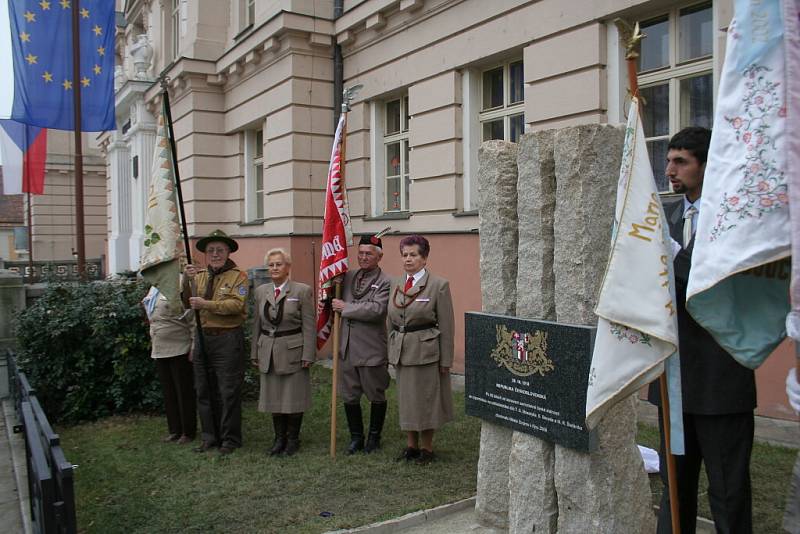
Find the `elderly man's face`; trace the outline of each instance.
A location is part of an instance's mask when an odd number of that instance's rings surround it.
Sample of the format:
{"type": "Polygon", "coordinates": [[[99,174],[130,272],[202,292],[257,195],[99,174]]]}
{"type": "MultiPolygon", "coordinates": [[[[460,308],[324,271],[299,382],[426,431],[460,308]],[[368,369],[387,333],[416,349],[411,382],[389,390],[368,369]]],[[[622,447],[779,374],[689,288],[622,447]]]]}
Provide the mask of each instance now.
{"type": "Polygon", "coordinates": [[[370,272],[378,266],[383,254],[378,248],[372,245],[359,245],[358,250],[358,263],[360,268],[370,272]]]}
{"type": "Polygon", "coordinates": [[[212,269],[218,269],[224,266],[230,254],[230,249],[226,243],[217,241],[212,241],[207,244],[205,251],[207,263],[212,269]]]}

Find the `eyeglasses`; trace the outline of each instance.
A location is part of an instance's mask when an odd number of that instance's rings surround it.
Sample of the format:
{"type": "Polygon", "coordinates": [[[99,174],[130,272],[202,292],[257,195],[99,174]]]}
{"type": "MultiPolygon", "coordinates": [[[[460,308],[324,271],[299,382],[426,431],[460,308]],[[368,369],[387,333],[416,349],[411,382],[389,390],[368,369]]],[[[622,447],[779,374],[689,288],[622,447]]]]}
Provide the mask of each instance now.
{"type": "Polygon", "coordinates": [[[225,254],[228,250],[227,248],[223,247],[207,247],[206,249],[206,253],[212,255],[221,255],[225,254]]]}

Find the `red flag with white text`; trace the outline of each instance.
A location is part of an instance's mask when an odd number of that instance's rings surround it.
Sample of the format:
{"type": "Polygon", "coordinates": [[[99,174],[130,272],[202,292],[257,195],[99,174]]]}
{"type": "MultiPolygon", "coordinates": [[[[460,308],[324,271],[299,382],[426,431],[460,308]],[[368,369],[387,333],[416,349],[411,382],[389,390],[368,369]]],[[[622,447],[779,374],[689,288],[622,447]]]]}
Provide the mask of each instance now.
{"type": "Polygon", "coordinates": [[[342,173],[343,164],[342,143],[346,128],[346,114],[342,112],[335,134],[327,180],[319,278],[317,314],[317,349],[322,348],[330,335],[332,312],[330,304],[332,279],[348,271],[348,246],[352,244],[352,233],[344,177],[342,173]]]}

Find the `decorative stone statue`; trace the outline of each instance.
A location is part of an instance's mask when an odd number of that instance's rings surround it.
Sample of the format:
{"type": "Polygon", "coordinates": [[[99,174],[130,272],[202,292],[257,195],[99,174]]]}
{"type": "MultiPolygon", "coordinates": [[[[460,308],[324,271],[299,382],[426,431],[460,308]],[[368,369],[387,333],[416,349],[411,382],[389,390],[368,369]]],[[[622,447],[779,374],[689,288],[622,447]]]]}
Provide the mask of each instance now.
{"type": "Polygon", "coordinates": [[[135,79],[142,80],[148,79],[147,72],[150,67],[153,54],[153,49],[149,42],[146,34],[142,34],[137,37],[135,42],[128,48],[134,64],[134,75],[135,79]]]}
{"type": "Polygon", "coordinates": [[[116,65],[114,73],[114,87],[116,92],[124,85],[127,80],[127,78],[125,74],[124,69],[122,65],[116,65]]]}

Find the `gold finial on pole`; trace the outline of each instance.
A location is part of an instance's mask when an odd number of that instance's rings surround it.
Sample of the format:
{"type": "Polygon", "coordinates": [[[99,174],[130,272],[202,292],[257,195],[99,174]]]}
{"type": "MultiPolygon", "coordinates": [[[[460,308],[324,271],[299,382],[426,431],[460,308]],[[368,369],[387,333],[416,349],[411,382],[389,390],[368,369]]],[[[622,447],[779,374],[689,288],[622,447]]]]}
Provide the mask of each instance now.
{"type": "Polygon", "coordinates": [[[631,60],[639,57],[639,52],[641,41],[645,36],[640,30],[639,24],[637,21],[632,28],[629,22],[617,17],[614,22],[619,32],[622,41],[625,47],[626,53],[625,59],[631,60]]]}

